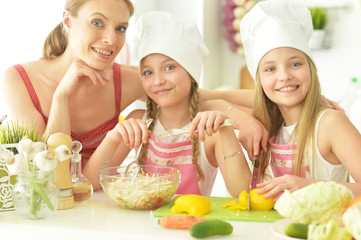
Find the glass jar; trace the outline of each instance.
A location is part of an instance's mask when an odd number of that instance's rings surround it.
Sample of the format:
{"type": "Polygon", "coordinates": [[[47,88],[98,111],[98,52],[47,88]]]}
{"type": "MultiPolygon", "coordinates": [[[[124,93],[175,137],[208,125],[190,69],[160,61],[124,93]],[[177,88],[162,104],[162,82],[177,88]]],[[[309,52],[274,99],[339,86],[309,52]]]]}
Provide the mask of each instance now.
{"type": "Polygon", "coordinates": [[[87,201],[92,195],[93,193],[93,189],[92,185],[89,181],[82,173],[82,168],[81,163],[82,165],[80,150],[81,152],[82,147],[81,143],[78,141],[74,141],[73,140],[71,150],[72,148],[71,165],[71,171],[72,183],[73,187],[72,187],[74,199],[75,204],[76,203],[83,203],[87,201]]]}
{"type": "Polygon", "coordinates": [[[60,190],[58,186],[53,180],[53,174],[49,173],[42,172],[36,171],[38,172],[30,172],[22,173],[17,176],[17,182],[14,186],[12,195],[14,207],[16,211],[21,217],[35,219],[40,218],[44,218],[52,216],[55,212],[58,206],[60,190]]]}

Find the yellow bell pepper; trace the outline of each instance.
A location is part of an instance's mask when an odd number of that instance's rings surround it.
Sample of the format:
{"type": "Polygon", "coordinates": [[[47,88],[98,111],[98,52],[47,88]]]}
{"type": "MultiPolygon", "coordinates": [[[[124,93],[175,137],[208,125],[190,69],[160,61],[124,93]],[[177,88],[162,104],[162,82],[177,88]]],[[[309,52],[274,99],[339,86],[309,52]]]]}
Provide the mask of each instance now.
{"type": "Polygon", "coordinates": [[[230,200],[229,202],[225,202],[222,206],[223,208],[227,208],[234,211],[239,210],[243,210],[241,211],[247,210],[248,206],[248,195],[247,191],[242,191],[239,195],[239,201],[238,201],[234,199],[230,200]]]}
{"type": "Polygon", "coordinates": [[[248,196],[249,196],[248,192],[244,190],[245,191],[242,191],[239,195],[239,200],[241,204],[246,205],[246,209],[248,206],[248,196]]]}
{"type": "Polygon", "coordinates": [[[186,213],[192,216],[202,216],[208,214],[210,211],[211,206],[210,202],[206,197],[198,195],[193,194],[189,194],[187,195],[183,195],[177,198],[173,206],[170,210],[170,214],[171,213],[175,214],[186,213]]]}
{"type": "Polygon", "coordinates": [[[239,210],[243,211],[247,209],[247,205],[245,205],[241,203],[240,204],[239,202],[229,207],[228,208],[233,211],[239,210]]]}
{"type": "Polygon", "coordinates": [[[223,203],[222,207],[225,208],[231,207],[232,206],[238,203],[237,202],[237,201],[233,199],[228,202],[223,203]]]}

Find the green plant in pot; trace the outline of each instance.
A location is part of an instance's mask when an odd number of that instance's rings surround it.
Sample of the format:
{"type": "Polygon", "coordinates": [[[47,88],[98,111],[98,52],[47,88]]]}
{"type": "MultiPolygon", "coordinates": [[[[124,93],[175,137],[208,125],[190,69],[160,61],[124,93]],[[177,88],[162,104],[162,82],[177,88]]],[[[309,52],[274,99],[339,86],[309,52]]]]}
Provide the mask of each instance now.
{"type": "Polygon", "coordinates": [[[326,8],[324,7],[311,7],[313,8],[308,8],[310,9],[311,17],[312,17],[313,29],[314,29],[313,34],[310,40],[310,46],[313,50],[314,49],[324,48],[324,41],[326,33],[325,26],[326,28],[328,17],[328,13],[326,8]]]}
{"type": "Polygon", "coordinates": [[[320,30],[325,28],[327,21],[328,16],[327,11],[327,9],[323,7],[311,7],[310,10],[312,19],[313,27],[316,30],[320,30]]]}
{"type": "MultiPolygon", "coordinates": [[[[39,141],[45,142],[46,138],[42,136],[40,137],[38,136],[37,129],[34,125],[25,126],[24,124],[21,124],[17,121],[8,121],[1,125],[0,126],[0,144],[4,145],[5,144],[14,144],[19,143],[19,142],[22,138],[26,136],[34,142],[39,141]]],[[[14,154],[18,153],[16,148],[14,147],[10,147],[10,148],[14,153],[14,154]]]]}
{"type": "MultiPolygon", "coordinates": [[[[15,146],[22,138],[26,136],[33,141],[44,141],[47,139],[44,137],[39,137],[37,133],[37,129],[32,125],[26,126],[16,121],[7,121],[0,125],[0,143],[2,148],[6,148],[11,150],[14,154],[18,154],[17,148],[15,146]]],[[[12,195],[12,189],[16,181],[16,175],[10,175],[8,169],[6,165],[6,160],[3,155],[0,159],[0,212],[2,211],[13,210],[12,195]]],[[[1,119],[3,119],[7,116],[5,116],[1,119]]]]}

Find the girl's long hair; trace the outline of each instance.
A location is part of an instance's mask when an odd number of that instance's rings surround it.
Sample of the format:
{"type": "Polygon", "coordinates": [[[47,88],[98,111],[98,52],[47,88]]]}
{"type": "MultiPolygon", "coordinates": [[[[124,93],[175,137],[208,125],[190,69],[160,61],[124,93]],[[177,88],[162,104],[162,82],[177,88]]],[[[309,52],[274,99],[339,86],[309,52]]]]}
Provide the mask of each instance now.
{"type": "MultiPolygon", "coordinates": [[[[61,22],[50,32],[45,41],[43,45],[42,54],[43,59],[50,59],[62,55],[65,51],[67,47],[68,41],[68,37],[66,32],[64,29],[63,23],[61,22]]],[[[65,7],[64,9],[68,11],[70,15],[76,17],[81,6],[89,0],[66,0],[65,7]]],[[[124,0],[128,6],[130,12],[130,16],[132,16],[134,12],[134,7],[130,0],[124,0]]]]}
{"type": "MultiPolygon", "coordinates": [[[[194,80],[191,85],[190,94],[190,110],[189,108],[190,116],[190,121],[192,121],[197,114],[199,110],[199,98],[198,85],[194,80]]],[[[192,156],[193,162],[196,166],[198,175],[200,179],[204,180],[205,178],[198,161],[200,152],[199,147],[199,141],[198,137],[194,136],[191,138],[192,144],[192,156]]],[[[159,107],[152,99],[148,97],[147,100],[147,119],[152,118],[153,120],[149,127],[149,130],[153,130],[155,121],[156,121],[158,114],[159,107]]],[[[147,156],[147,148],[148,142],[142,149],[139,155],[138,161],[141,165],[145,163],[145,160],[147,156]]]]}
{"type": "MultiPolygon", "coordinates": [[[[306,54],[307,61],[310,67],[311,82],[309,90],[302,104],[300,117],[291,136],[291,144],[297,144],[297,148],[295,154],[295,158],[293,162],[293,171],[294,175],[299,176],[300,174],[300,169],[304,156],[309,156],[313,158],[316,144],[315,139],[315,128],[317,119],[320,113],[325,107],[322,103],[321,87],[320,86],[316,67],[311,59],[306,54]],[[311,145],[313,153],[306,154],[305,150],[310,148],[311,145]]],[[[268,132],[270,137],[277,135],[284,121],[283,117],[277,105],[266,96],[261,85],[259,75],[257,72],[256,81],[256,91],[253,111],[253,115],[263,124],[268,132]]],[[[266,169],[268,168],[270,160],[269,141],[267,147],[268,151],[267,153],[261,152],[259,158],[260,162],[259,173],[259,182],[263,181],[266,169]]]]}

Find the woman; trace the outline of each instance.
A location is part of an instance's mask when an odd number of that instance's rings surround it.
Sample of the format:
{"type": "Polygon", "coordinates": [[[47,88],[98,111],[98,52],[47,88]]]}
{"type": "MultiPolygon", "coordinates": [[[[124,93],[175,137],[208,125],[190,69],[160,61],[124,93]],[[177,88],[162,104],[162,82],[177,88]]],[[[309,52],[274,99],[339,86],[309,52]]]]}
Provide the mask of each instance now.
{"type": "Polygon", "coordinates": [[[137,69],[129,66],[120,66],[112,62],[124,45],[129,19],[135,9],[129,0],[115,0],[107,1],[95,0],[89,1],[67,0],[63,14],[63,21],[49,35],[44,44],[42,59],[9,68],[5,73],[2,83],[2,88],[10,110],[9,114],[12,118],[24,120],[34,121],[39,133],[49,134],[55,132],[65,132],[83,143],[84,153],[86,159],[92,151],[105,135],[107,131],[113,128],[118,121],[118,115],[124,108],[137,99],[141,98],[143,93],[140,83],[137,69]],[[126,86],[126,95],[122,86],[126,86]]]}

